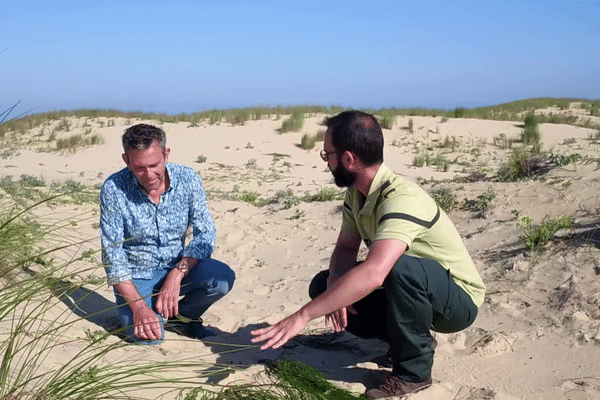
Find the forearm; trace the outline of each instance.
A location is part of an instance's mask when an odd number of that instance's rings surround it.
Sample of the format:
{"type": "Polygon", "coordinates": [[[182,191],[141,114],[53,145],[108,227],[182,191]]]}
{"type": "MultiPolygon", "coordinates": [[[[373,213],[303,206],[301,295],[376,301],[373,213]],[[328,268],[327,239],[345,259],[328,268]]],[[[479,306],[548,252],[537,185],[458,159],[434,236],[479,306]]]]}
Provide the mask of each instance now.
{"type": "Polygon", "coordinates": [[[350,269],[336,280],[328,285],[328,289],[323,293],[301,308],[300,313],[304,313],[309,320],[330,314],[342,308],[347,307],[365,297],[382,284],[377,276],[370,270],[368,264],[364,263],[350,269]]]}
{"type": "Polygon", "coordinates": [[[114,287],[117,292],[123,299],[128,305],[133,312],[137,309],[147,307],[144,299],[142,299],[134,285],[131,280],[126,280],[115,284],[114,287]]]}
{"type": "Polygon", "coordinates": [[[328,286],[330,286],[335,282],[342,276],[344,275],[356,265],[356,253],[340,248],[336,248],[332,254],[330,262],[329,269],[328,286]]]}

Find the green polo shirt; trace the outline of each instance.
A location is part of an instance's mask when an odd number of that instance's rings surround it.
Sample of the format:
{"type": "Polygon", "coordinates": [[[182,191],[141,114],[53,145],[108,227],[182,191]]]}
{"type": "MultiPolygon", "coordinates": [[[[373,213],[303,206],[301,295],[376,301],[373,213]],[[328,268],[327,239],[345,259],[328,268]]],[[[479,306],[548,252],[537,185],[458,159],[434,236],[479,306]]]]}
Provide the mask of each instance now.
{"type": "Polygon", "coordinates": [[[416,257],[432,259],[438,262],[449,271],[455,283],[469,295],[476,306],[480,306],[484,301],[485,286],[455,226],[446,214],[425,191],[416,184],[394,173],[383,163],[379,168],[371,184],[368,195],[361,208],[364,197],[356,188],[350,187],[347,191],[344,203],[343,221],[342,226],[358,232],[368,247],[375,241],[381,239],[397,239],[407,244],[406,254],[416,257]]]}

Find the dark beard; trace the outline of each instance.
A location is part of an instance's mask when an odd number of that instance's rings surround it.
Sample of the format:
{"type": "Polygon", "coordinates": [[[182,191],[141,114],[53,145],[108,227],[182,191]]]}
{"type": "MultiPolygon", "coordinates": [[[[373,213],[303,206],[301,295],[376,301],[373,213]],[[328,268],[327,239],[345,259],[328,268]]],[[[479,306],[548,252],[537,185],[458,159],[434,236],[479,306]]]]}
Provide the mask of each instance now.
{"type": "Polygon", "coordinates": [[[341,162],[338,162],[338,165],[335,170],[331,171],[334,177],[335,184],[339,187],[349,187],[353,185],[356,179],[357,175],[358,174],[347,171],[342,165],[341,162]]]}

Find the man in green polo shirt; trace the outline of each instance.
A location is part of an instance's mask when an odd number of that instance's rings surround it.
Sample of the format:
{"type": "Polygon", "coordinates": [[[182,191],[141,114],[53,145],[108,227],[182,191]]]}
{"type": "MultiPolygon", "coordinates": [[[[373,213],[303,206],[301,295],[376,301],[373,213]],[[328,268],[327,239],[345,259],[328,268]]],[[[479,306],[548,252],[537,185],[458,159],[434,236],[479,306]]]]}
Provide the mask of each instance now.
{"type": "Polygon", "coordinates": [[[301,331],[310,320],[324,315],[335,331],[345,330],[364,338],[379,338],[389,343],[392,372],[384,382],[366,392],[367,398],[378,399],[409,394],[431,386],[434,345],[431,330],[447,333],[463,330],[472,324],[483,301],[485,287],[453,223],[428,194],[415,184],[392,172],[383,162],[383,135],[377,119],[369,114],[355,110],[343,112],[325,121],[327,127],[321,156],[328,164],[338,186],[348,188],[344,202],[342,227],[327,271],[317,274],[308,289],[312,300],[296,312],[272,326],[254,331],[252,342],[265,342],[260,349],[277,348],[301,331]],[[366,260],[357,263],[357,255],[362,240],[369,249],[366,260]]]}

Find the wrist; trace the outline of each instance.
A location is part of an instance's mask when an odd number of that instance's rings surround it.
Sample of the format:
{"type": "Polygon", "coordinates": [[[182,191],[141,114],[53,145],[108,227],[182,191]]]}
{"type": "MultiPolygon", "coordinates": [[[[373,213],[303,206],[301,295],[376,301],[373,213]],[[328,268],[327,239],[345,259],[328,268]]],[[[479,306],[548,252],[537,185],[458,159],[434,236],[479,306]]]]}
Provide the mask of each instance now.
{"type": "Polygon", "coordinates": [[[187,273],[188,273],[190,268],[188,263],[186,260],[182,259],[176,264],[175,265],[174,269],[182,273],[184,277],[187,273]]]}

